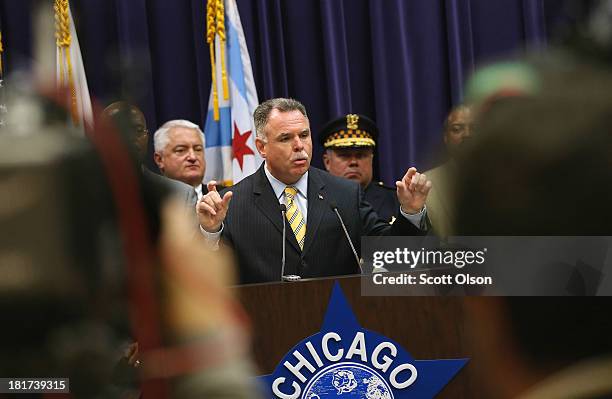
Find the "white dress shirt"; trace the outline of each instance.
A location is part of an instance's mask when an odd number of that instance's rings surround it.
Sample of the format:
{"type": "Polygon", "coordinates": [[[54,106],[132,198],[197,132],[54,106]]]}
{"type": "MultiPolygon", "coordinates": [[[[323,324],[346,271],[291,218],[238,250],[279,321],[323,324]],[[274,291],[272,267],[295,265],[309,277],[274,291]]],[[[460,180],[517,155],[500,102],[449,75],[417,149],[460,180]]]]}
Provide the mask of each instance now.
{"type": "Polygon", "coordinates": [[[199,202],[203,196],[203,184],[200,184],[195,187],[195,191],[197,196],[197,201],[199,202]]]}
{"type": "MultiPolygon", "coordinates": [[[[296,196],[296,204],[302,215],[304,220],[307,224],[307,206],[308,202],[307,198],[308,176],[308,170],[294,185],[289,185],[296,188],[298,192],[296,196]]],[[[284,191],[287,185],[275,178],[265,166],[264,170],[267,177],[280,204],[285,204],[288,208],[288,205],[284,191]]]]}

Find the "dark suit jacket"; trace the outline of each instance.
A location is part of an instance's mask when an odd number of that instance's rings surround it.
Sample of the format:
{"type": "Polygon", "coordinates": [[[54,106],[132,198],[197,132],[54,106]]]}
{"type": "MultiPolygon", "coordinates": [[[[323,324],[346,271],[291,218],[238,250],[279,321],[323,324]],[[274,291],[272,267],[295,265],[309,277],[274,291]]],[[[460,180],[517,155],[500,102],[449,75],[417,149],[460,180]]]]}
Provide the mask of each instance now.
{"type": "MultiPolygon", "coordinates": [[[[398,218],[392,226],[377,217],[371,206],[362,200],[361,190],[358,184],[347,179],[336,177],[316,168],[310,168],[308,179],[308,204],[307,225],[304,250],[300,251],[297,241],[288,223],[286,234],[286,258],[285,275],[296,274],[306,278],[351,274],[359,272],[356,261],[336,215],[330,206],[330,201],[335,202],[357,251],[360,255],[361,235],[419,235],[423,233],[403,217],[398,218]]],[[[223,241],[233,247],[238,259],[241,283],[250,283],[281,280],[282,239],[283,219],[278,201],[261,165],[258,171],[232,187],[233,195],[224,224],[222,235],[223,241]]]]}
{"type": "Polygon", "coordinates": [[[391,187],[388,187],[379,182],[372,181],[364,190],[364,198],[374,209],[381,219],[390,222],[394,217],[397,218],[399,213],[399,203],[397,198],[396,189],[391,187]]]}
{"type": "Polygon", "coordinates": [[[194,188],[180,181],[171,179],[148,170],[145,166],[143,169],[143,173],[145,184],[149,184],[159,190],[164,192],[164,194],[173,194],[182,201],[186,208],[191,209],[195,209],[195,205],[197,201],[197,197],[194,188]]]}

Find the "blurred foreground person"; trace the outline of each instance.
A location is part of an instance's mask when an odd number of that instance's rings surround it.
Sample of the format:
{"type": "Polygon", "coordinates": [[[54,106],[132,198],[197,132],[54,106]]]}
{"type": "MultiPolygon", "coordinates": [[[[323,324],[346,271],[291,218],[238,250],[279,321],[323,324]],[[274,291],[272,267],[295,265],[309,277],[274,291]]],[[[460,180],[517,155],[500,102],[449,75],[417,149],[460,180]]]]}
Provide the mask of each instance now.
{"type": "Polygon", "coordinates": [[[471,106],[459,105],[451,110],[444,123],[444,132],[443,138],[449,158],[447,162],[424,173],[432,182],[432,188],[427,199],[428,215],[434,232],[442,237],[451,236],[454,216],[454,204],[451,194],[453,181],[452,176],[457,167],[457,160],[461,155],[474,130],[474,117],[471,106]]]}
{"type": "Polygon", "coordinates": [[[472,365],[482,381],[486,381],[488,386],[483,386],[483,397],[499,399],[612,399],[612,320],[609,316],[612,303],[608,297],[571,298],[567,297],[470,297],[466,299],[467,324],[471,340],[472,365]]]}
{"type": "Polygon", "coordinates": [[[458,173],[453,175],[456,180],[456,209],[456,235],[607,235],[612,231],[610,219],[612,191],[608,182],[612,181],[612,136],[609,131],[612,114],[612,91],[602,89],[612,83],[608,71],[581,65],[572,59],[555,59],[531,64],[532,75],[538,75],[538,89],[509,97],[483,98],[479,106],[479,135],[470,141],[468,151],[459,164],[458,173]]]}
{"type": "Polygon", "coordinates": [[[397,217],[399,206],[395,188],[385,186],[382,182],[373,182],[373,166],[374,150],[377,143],[378,129],[374,121],[363,115],[357,114],[348,114],[328,122],[323,128],[319,136],[319,140],[325,149],[323,160],[325,168],[332,175],[346,178],[358,182],[363,190],[364,199],[371,205],[381,219],[391,222],[397,217]]]}
{"type": "MultiPolygon", "coordinates": [[[[152,172],[145,165],[149,136],[145,116],[139,108],[125,101],[118,101],[110,104],[103,110],[101,115],[103,124],[107,124],[111,128],[117,129],[123,138],[131,155],[135,158],[138,167],[142,173],[141,183],[144,196],[163,197],[170,194],[180,200],[183,205],[185,213],[194,217],[195,213],[196,194],[191,187],[179,181],[173,180],[152,172]]],[[[136,367],[140,365],[138,346],[138,342],[131,342],[124,345],[124,358],[129,366],[136,367]]],[[[132,374],[125,367],[121,370],[123,362],[120,362],[118,373],[132,374]]]]}
{"type": "MultiPolygon", "coordinates": [[[[612,87],[612,73],[604,68],[586,65],[566,55],[524,64],[522,68],[534,84],[530,92],[508,97],[499,96],[495,91],[479,98],[479,131],[455,176],[457,213],[455,231],[457,235],[592,236],[609,236],[612,231],[612,124],[612,92],[601,88],[612,87]]],[[[481,374],[491,398],[552,399],[600,399],[612,397],[612,302],[610,297],[573,298],[561,297],[539,297],[475,298],[466,298],[466,309],[473,343],[472,362],[481,374]]],[[[556,284],[554,292],[565,293],[568,281],[549,275],[542,285],[556,284]]],[[[599,276],[599,288],[612,286],[612,276],[599,276]]]]}
{"type": "Polygon", "coordinates": [[[71,398],[125,398],[131,387],[130,381],[118,381],[116,364],[122,354],[117,350],[128,336],[136,337],[140,345],[136,378],[146,398],[252,398],[258,396],[251,378],[254,374],[248,355],[249,337],[248,326],[228,287],[234,280],[234,271],[230,256],[222,252],[212,254],[202,247],[180,202],[167,193],[156,196],[140,190],[139,173],[115,132],[102,125],[88,140],[73,133],[65,124],[66,112],[50,101],[30,98],[13,105],[14,113],[1,140],[0,189],[2,230],[0,236],[0,309],[4,319],[0,344],[0,375],[7,377],[69,378],[71,398]]]}

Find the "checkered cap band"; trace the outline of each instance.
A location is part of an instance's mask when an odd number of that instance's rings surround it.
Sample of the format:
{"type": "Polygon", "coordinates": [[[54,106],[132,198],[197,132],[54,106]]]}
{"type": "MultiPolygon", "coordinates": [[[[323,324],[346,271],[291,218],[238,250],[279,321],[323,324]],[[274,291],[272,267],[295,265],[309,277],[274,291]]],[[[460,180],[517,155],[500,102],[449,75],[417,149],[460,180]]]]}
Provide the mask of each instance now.
{"type": "Polygon", "coordinates": [[[334,147],[374,147],[376,144],[371,134],[364,130],[354,130],[350,129],[348,130],[341,130],[330,135],[323,144],[325,148],[334,147]]]}

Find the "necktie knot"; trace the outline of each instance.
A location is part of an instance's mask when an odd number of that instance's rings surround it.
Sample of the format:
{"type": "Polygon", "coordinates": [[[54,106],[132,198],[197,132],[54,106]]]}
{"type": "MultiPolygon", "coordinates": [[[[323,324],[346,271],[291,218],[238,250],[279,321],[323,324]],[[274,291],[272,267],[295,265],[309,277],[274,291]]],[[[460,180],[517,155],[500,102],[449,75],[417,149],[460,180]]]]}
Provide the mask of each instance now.
{"type": "Polygon", "coordinates": [[[293,200],[297,194],[297,189],[293,186],[287,186],[284,191],[286,196],[289,200],[293,200]]]}

